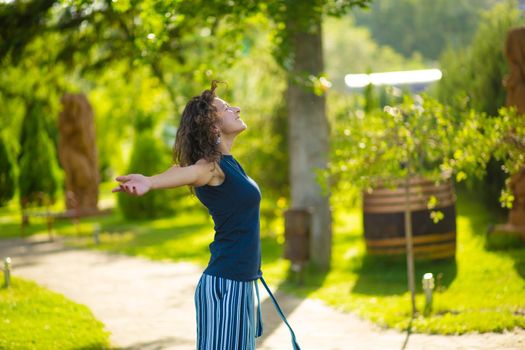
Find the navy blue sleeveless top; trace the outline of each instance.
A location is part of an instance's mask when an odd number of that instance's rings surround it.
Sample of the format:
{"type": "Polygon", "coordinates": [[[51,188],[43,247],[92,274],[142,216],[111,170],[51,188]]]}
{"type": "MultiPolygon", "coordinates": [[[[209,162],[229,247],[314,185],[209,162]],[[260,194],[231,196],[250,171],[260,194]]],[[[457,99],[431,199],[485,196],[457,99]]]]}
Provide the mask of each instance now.
{"type": "Polygon", "coordinates": [[[213,219],[215,233],[213,242],[209,246],[211,256],[207,267],[203,273],[215,276],[241,281],[249,281],[256,280],[262,276],[261,265],[260,220],[260,210],[261,192],[256,182],[247,175],[242,167],[232,155],[222,155],[219,164],[225,175],[223,183],[217,186],[206,185],[195,187],[195,192],[198,198],[207,208],[213,219]]]}

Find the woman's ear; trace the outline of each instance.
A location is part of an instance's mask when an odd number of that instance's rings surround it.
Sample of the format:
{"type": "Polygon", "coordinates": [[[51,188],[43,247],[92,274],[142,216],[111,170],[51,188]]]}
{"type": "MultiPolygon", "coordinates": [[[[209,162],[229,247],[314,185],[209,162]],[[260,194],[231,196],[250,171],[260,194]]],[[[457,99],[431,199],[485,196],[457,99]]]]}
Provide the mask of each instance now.
{"type": "Polygon", "coordinates": [[[214,125],[212,128],[212,132],[216,135],[217,139],[216,138],[215,144],[217,145],[221,142],[221,138],[220,129],[216,126],[214,125]]]}

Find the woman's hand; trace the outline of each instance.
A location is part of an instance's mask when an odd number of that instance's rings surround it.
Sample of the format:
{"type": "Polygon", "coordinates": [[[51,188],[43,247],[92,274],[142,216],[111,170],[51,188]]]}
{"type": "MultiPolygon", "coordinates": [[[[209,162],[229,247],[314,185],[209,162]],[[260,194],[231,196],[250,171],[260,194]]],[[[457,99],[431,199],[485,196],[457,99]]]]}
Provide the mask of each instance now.
{"type": "Polygon", "coordinates": [[[138,174],[128,174],[130,175],[119,176],[114,180],[121,182],[119,186],[113,189],[112,188],[112,192],[126,192],[132,195],[140,196],[143,195],[152,189],[152,185],[150,179],[144,175],[138,174]]]}

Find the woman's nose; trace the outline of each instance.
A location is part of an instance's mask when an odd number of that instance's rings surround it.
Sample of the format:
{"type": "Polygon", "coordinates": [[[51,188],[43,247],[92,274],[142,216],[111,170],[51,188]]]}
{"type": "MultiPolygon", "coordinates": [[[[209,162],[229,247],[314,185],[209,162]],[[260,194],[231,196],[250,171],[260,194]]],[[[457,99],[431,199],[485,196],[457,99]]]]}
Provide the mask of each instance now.
{"type": "Polygon", "coordinates": [[[238,107],[234,107],[236,108],[236,112],[239,113],[240,113],[241,109],[241,108],[237,106],[238,107]]]}

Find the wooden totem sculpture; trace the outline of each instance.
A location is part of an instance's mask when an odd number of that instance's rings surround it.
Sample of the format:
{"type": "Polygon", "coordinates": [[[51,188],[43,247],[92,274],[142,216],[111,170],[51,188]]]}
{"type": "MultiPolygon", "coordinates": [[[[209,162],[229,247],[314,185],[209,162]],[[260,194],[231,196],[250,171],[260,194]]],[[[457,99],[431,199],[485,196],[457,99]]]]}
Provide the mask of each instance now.
{"type": "MultiPolygon", "coordinates": [[[[525,113],[525,27],[520,27],[508,31],[505,52],[509,65],[510,71],[504,82],[507,91],[506,106],[516,106],[518,113],[525,113]]],[[[513,192],[514,198],[513,206],[509,214],[508,224],[508,228],[513,231],[521,231],[525,233],[525,169],[522,169],[511,176],[510,185],[513,192]]]]}
{"type": "Polygon", "coordinates": [[[66,196],[66,203],[67,209],[77,209],[81,212],[97,211],[99,177],[98,168],[98,158],[96,146],[93,110],[84,94],[69,94],[65,93],[61,100],[63,107],[59,120],[60,137],[59,142],[59,156],[61,164],[65,172],[66,196]]]}

